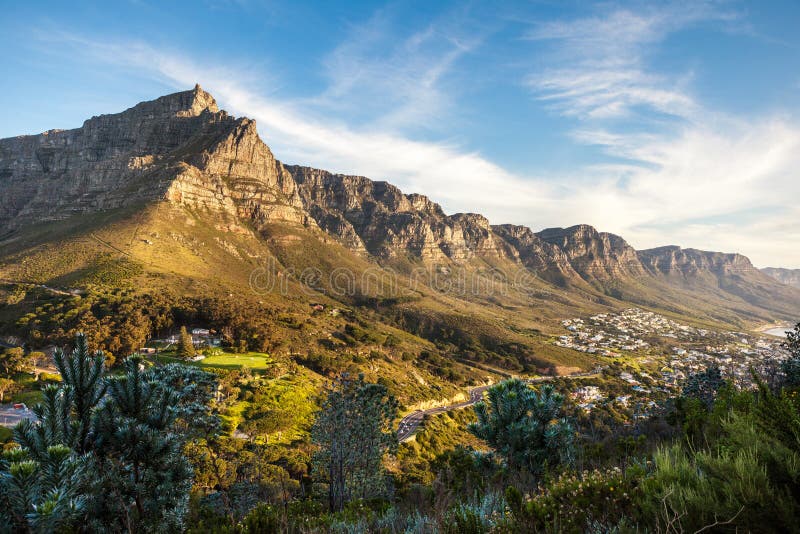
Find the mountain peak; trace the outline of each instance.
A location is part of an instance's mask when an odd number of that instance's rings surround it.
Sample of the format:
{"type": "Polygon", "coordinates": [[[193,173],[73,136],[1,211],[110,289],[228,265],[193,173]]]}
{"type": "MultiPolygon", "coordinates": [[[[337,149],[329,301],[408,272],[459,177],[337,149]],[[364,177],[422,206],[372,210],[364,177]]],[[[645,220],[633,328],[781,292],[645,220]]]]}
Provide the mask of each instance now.
{"type": "Polygon", "coordinates": [[[194,88],[189,90],[165,95],[154,100],[139,103],[131,109],[138,113],[154,116],[196,117],[207,111],[211,113],[216,113],[220,111],[214,98],[211,94],[202,89],[197,83],[194,88]]]}
{"type": "Polygon", "coordinates": [[[202,89],[200,85],[198,83],[191,91],[191,106],[189,110],[195,115],[199,114],[206,110],[213,112],[218,112],[219,109],[213,96],[209,93],[202,89]]]}

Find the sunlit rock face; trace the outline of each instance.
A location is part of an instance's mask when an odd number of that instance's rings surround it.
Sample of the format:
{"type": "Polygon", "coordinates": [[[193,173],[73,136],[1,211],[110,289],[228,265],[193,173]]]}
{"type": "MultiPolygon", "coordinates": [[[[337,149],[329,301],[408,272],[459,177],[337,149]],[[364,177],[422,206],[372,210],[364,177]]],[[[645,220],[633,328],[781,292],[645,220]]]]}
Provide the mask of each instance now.
{"type": "Polygon", "coordinates": [[[287,166],[299,187],[306,208],[322,228],[336,236],[350,248],[384,258],[405,254],[425,260],[465,260],[477,255],[499,256],[505,253],[498,247],[497,239],[487,219],[479,214],[464,214],[446,215],[440,206],[422,195],[415,194],[405,195],[396,187],[385,182],[373,181],[364,177],[335,174],[322,170],[298,166],[287,166]]]}
{"type": "Polygon", "coordinates": [[[49,131],[42,134],[0,140],[0,195],[4,200],[0,205],[0,225],[11,230],[31,221],[58,220],[77,214],[117,208],[150,200],[165,200],[197,208],[219,212],[260,223],[276,220],[302,223],[307,221],[296,186],[290,176],[258,136],[254,121],[244,118],[237,119],[219,110],[213,97],[197,85],[193,90],[177,93],[139,104],[121,113],[92,117],[78,129],[49,131]]]}
{"type": "Polygon", "coordinates": [[[690,248],[684,249],[677,246],[665,246],[652,249],[644,250],[638,252],[641,261],[648,270],[656,274],[685,276],[696,275],[702,272],[708,272],[723,275],[735,275],[754,274],[758,272],[747,257],[740,254],[704,251],[690,248]]]}
{"type": "Polygon", "coordinates": [[[567,256],[573,268],[585,278],[591,278],[599,280],[605,280],[617,277],[630,276],[639,276],[646,273],[635,250],[622,237],[612,234],[598,231],[590,225],[577,225],[569,228],[552,228],[546,229],[536,234],[541,239],[560,248],[567,256]]]}

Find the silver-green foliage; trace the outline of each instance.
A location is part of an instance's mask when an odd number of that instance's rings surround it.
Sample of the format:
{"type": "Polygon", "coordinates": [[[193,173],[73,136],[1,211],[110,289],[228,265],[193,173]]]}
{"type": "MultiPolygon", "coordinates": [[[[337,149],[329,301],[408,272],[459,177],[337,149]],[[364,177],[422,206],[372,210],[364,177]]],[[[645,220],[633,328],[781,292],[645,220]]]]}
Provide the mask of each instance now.
{"type": "Polygon", "coordinates": [[[355,380],[344,373],[327,386],[320,410],[311,431],[312,441],[316,448],[313,458],[313,472],[317,480],[328,485],[328,504],[332,511],[340,511],[349,500],[382,497],[387,494],[387,479],[383,463],[386,454],[396,451],[397,437],[393,425],[397,412],[397,403],[384,386],[365,382],[362,375],[355,380]]]}
{"type": "Polygon", "coordinates": [[[489,388],[486,400],[476,404],[474,408],[478,421],[469,426],[470,432],[485,441],[506,459],[511,468],[523,468],[536,475],[543,473],[548,466],[571,463],[574,458],[574,439],[575,431],[571,423],[560,415],[564,398],[549,385],[540,386],[538,392],[520,379],[510,379],[489,388]]]}
{"type": "Polygon", "coordinates": [[[182,452],[189,422],[215,423],[203,418],[203,409],[217,385],[206,376],[196,376],[200,371],[173,366],[156,371],[144,369],[140,360],[132,358],[125,361],[123,372],[116,376],[105,376],[102,352],[90,354],[85,337],[78,334],[74,351],[68,354],[57,351],[55,361],[63,380],[61,385],[44,388],[42,403],[33,408],[38,420],[22,422],[15,429],[15,438],[20,447],[6,453],[0,463],[0,532],[5,524],[13,532],[49,532],[83,527],[96,531],[178,531],[182,529],[193,473],[182,452]]]}

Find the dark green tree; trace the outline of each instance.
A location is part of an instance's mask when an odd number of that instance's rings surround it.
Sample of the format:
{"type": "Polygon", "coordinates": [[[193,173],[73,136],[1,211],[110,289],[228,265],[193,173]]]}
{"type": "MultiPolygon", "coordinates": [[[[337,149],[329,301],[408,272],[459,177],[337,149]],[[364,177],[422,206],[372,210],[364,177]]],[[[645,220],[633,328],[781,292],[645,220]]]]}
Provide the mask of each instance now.
{"type": "Polygon", "coordinates": [[[195,354],[194,347],[191,336],[187,331],[186,327],[182,326],[180,330],[176,353],[179,358],[188,359],[192,358],[195,354]]]}
{"type": "Polygon", "coordinates": [[[720,370],[717,366],[713,365],[700,372],[694,373],[688,377],[680,395],[674,399],[674,408],[668,416],[668,421],[681,428],[687,440],[693,444],[697,444],[699,439],[703,439],[707,432],[711,432],[712,427],[718,427],[720,417],[712,413],[716,402],[722,392],[730,392],[731,385],[726,383],[723,379],[720,370]]]}
{"type": "Polygon", "coordinates": [[[107,379],[108,391],[96,411],[92,429],[95,440],[100,492],[96,497],[97,527],[104,529],[153,532],[180,530],[186,510],[192,478],[191,466],[181,452],[186,439],[173,431],[178,412],[172,408],[177,404],[178,395],[173,389],[154,380],[151,374],[142,369],[140,358],[130,357],[124,363],[125,374],[107,379]]]}
{"type": "Polygon", "coordinates": [[[498,383],[487,391],[487,400],[477,403],[474,408],[478,421],[469,425],[469,431],[485,441],[506,459],[508,465],[513,468],[524,469],[535,475],[540,475],[549,467],[564,463],[572,463],[574,456],[574,441],[575,431],[572,424],[560,415],[564,398],[550,385],[544,385],[537,392],[523,381],[516,378],[498,383]]]}
{"type": "Polygon", "coordinates": [[[328,485],[328,503],[331,511],[340,511],[351,499],[380,497],[387,494],[387,479],[383,463],[386,454],[397,450],[397,437],[393,426],[397,411],[397,402],[383,385],[366,383],[362,374],[354,380],[345,373],[336,378],[326,389],[319,413],[311,431],[312,441],[316,448],[312,462],[313,473],[318,480],[328,485]]]}
{"type": "Polygon", "coordinates": [[[89,354],[85,336],[78,334],[73,352],[67,354],[57,351],[55,361],[64,381],[58,386],[49,386],[43,390],[43,402],[34,408],[38,421],[24,421],[15,428],[15,438],[21,447],[9,453],[0,465],[0,518],[19,532],[73,530],[79,527],[97,531],[157,532],[182,530],[192,479],[192,470],[182,452],[187,438],[198,428],[216,427],[218,420],[206,418],[207,404],[217,387],[208,374],[196,369],[175,365],[155,370],[146,370],[141,359],[134,357],[125,360],[122,375],[104,376],[103,353],[89,354]]]}
{"type": "Polygon", "coordinates": [[[719,421],[719,431],[708,432],[708,426],[694,443],[677,443],[659,448],[654,455],[654,469],[641,483],[642,492],[640,506],[642,522],[658,522],[656,531],[680,532],[705,531],[716,525],[711,531],[770,532],[796,532],[800,514],[800,404],[795,393],[784,390],[776,394],[754,374],[758,392],[744,391],[730,396],[723,387],[715,401],[714,411],[725,415],[719,421]],[[751,402],[742,402],[746,396],[751,396],[751,402]],[[718,411],[716,404],[727,404],[718,411]]]}
{"type": "Polygon", "coordinates": [[[52,445],[34,455],[26,448],[16,448],[5,451],[0,458],[0,532],[47,532],[68,531],[75,528],[86,509],[86,498],[80,493],[86,482],[90,463],[88,457],[75,455],[73,450],[63,445],[52,445]]]}
{"type": "Polygon", "coordinates": [[[783,343],[783,347],[790,352],[790,357],[781,364],[781,369],[784,375],[784,382],[787,387],[794,388],[800,387],[800,323],[797,324],[792,331],[787,332],[786,339],[783,343]]]}
{"type": "Polygon", "coordinates": [[[714,365],[708,367],[702,372],[691,374],[688,378],[682,390],[682,396],[700,400],[708,411],[713,404],[719,390],[725,383],[718,366],[714,365]]]}
{"type": "Polygon", "coordinates": [[[787,332],[786,339],[784,346],[793,356],[800,357],[800,322],[798,322],[792,331],[787,332]]]}
{"type": "MultiPolygon", "coordinates": [[[[90,354],[86,338],[83,334],[77,334],[73,351],[68,354],[58,348],[54,353],[54,363],[62,378],[61,397],[63,417],[45,417],[37,413],[43,426],[47,424],[63,424],[63,433],[59,442],[72,448],[81,455],[92,447],[89,436],[93,412],[105,393],[106,385],[104,378],[104,355],[101,350],[90,354]]],[[[32,427],[29,429],[41,432],[41,428],[32,427]]]]}
{"type": "Polygon", "coordinates": [[[33,367],[31,361],[25,354],[23,348],[19,347],[15,347],[11,348],[5,348],[1,354],[0,352],[0,368],[7,378],[16,373],[32,371],[33,367]]]}

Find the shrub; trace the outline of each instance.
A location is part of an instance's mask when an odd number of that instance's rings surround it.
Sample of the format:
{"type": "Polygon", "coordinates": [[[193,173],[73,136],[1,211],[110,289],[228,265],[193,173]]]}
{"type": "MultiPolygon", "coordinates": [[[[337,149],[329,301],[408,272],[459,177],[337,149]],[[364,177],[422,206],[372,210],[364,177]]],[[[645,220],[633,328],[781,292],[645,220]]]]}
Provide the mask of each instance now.
{"type": "Polygon", "coordinates": [[[560,531],[569,532],[584,532],[591,523],[615,524],[624,518],[632,516],[635,510],[635,500],[640,490],[638,482],[645,472],[641,466],[634,466],[625,471],[617,467],[602,470],[584,471],[580,473],[565,473],[546,482],[535,496],[525,503],[516,488],[509,488],[506,493],[508,502],[517,523],[533,530],[548,530],[556,528],[560,531]]]}

